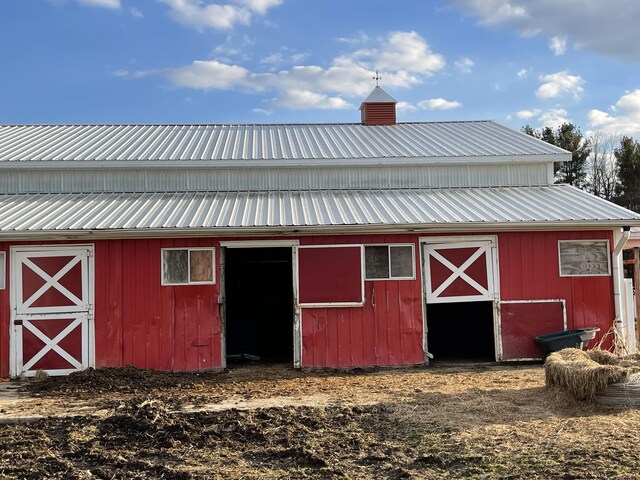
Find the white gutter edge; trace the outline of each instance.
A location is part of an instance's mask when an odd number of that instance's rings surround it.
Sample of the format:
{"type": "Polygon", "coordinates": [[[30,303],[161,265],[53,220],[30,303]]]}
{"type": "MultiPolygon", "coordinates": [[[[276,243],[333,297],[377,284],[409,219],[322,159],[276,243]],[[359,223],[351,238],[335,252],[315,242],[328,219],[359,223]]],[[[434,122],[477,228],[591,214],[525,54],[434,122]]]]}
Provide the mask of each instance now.
{"type": "MultiPolygon", "coordinates": [[[[615,247],[612,253],[612,270],[614,298],[614,326],[619,337],[623,342],[622,347],[625,351],[616,353],[627,354],[626,349],[626,324],[625,311],[623,301],[622,288],[624,281],[623,256],[622,251],[630,236],[630,227],[623,227],[623,231],[617,230],[613,231],[615,247]]],[[[618,340],[614,338],[614,344],[617,350],[619,344],[618,340]]]]}

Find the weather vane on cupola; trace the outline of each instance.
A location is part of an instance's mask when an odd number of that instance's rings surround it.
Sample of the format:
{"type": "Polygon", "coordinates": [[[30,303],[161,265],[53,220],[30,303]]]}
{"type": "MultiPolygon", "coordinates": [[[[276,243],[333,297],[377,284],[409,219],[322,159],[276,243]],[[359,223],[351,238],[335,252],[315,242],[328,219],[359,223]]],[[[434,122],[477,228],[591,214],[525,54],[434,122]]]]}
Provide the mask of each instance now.
{"type": "Polygon", "coordinates": [[[376,81],[376,86],[379,86],[379,82],[382,78],[379,74],[378,69],[376,69],[374,78],[373,76],[372,78],[376,81]]]}

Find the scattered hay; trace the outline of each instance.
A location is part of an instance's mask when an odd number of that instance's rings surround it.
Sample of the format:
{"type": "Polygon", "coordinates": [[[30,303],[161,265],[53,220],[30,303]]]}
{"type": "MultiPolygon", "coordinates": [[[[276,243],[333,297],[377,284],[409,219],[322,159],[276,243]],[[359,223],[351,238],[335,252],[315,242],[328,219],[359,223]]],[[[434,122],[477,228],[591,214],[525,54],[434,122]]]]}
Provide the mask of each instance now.
{"type": "Polygon", "coordinates": [[[620,357],[602,350],[583,351],[575,348],[567,348],[549,355],[545,363],[545,379],[548,387],[560,387],[577,399],[593,403],[597,394],[603,392],[609,385],[627,381],[631,375],[640,371],[640,361],[636,355],[627,357],[620,357]]]}

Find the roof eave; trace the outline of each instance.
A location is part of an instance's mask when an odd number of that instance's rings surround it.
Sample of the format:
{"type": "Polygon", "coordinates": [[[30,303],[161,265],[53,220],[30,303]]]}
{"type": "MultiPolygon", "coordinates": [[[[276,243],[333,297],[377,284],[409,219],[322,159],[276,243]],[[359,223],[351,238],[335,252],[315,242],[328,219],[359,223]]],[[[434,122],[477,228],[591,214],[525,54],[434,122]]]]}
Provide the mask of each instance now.
{"type": "Polygon", "coordinates": [[[585,220],[567,221],[530,221],[508,222],[463,222],[404,224],[331,225],[248,227],[153,228],[136,229],[72,230],[56,230],[0,232],[0,240],[25,241],[37,239],[59,240],[115,239],[120,238],[150,238],[193,237],[207,236],[211,237],[244,236],[290,236],[326,234],[385,233],[476,232],[541,231],[574,230],[609,230],[620,229],[627,226],[640,226],[640,218],[634,219],[585,220]]]}

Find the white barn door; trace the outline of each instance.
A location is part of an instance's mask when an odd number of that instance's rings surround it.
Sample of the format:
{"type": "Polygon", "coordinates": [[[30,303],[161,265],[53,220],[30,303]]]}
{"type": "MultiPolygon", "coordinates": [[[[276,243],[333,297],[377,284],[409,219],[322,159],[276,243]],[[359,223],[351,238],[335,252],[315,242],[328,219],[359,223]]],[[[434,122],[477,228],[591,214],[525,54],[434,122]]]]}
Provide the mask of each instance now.
{"type": "Polygon", "coordinates": [[[442,303],[488,301],[493,301],[495,292],[492,251],[492,241],[470,241],[464,242],[433,244],[424,244],[425,274],[425,291],[427,303],[442,303]]]}
{"type": "Polygon", "coordinates": [[[17,247],[12,249],[11,264],[11,347],[12,351],[11,374],[15,376],[19,375],[32,376],[38,371],[43,371],[50,375],[66,375],[93,365],[94,330],[93,325],[93,246],[52,246],[48,247],[17,247]]]}

